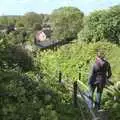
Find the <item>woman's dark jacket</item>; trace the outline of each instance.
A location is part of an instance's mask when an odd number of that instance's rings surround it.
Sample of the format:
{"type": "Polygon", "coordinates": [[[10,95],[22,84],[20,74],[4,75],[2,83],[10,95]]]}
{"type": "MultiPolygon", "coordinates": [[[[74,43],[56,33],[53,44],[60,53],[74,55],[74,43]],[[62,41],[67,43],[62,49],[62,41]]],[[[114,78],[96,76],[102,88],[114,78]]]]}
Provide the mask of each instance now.
{"type": "Polygon", "coordinates": [[[104,86],[105,85],[107,80],[111,77],[112,74],[110,65],[108,61],[104,59],[98,58],[96,58],[96,60],[92,68],[92,69],[89,79],[89,84],[91,85],[100,84],[104,86]]]}

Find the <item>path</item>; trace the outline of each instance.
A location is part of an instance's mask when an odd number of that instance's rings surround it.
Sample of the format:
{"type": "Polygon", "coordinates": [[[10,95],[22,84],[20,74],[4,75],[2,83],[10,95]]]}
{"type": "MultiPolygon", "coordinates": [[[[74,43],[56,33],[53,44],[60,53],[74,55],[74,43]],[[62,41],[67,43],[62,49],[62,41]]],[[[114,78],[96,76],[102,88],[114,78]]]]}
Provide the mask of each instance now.
{"type": "Polygon", "coordinates": [[[85,102],[91,114],[93,119],[91,120],[108,120],[108,112],[104,110],[95,111],[94,109],[91,109],[91,100],[88,96],[88,93],[84,94],[79,90],[78,94],[77,95],[78,98],[82,98],[85,102]]]}

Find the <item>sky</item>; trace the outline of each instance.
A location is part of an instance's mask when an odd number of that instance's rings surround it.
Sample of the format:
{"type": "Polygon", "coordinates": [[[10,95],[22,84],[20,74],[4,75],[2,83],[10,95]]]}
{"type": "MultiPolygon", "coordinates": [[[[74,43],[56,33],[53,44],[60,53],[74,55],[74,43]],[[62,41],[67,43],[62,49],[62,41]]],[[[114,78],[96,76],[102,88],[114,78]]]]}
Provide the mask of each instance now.
{"type": "Polygon", "coordinates": [[[50,14],[55,9],[57,9],[64,6],[71,6],[79,8],[83,13],[84,11],[84,14],[88,15],[89,13],[94,11],[95,10],[106,9],[112,6],[120,4],[120,0],[1,0],[0,3],[0,15],[23,15],[28,12],[45,13],[50,14]]]}

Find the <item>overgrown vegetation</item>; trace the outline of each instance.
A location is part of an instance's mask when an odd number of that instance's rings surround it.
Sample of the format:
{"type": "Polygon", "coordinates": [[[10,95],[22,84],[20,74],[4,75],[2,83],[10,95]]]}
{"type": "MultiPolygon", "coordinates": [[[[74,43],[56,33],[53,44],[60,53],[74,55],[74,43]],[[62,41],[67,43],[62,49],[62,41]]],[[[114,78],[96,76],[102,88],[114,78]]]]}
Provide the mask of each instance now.
{"type": "Polygon", "coordinates": [[[119,20],[120,16],[120,7],[119,5],[117,6],[111,7],[110,9],[106,10],[96,11],[92,13],[88,16],[84,18],[84,27],[80,33],[78,34],[79,40],[89,42],[106,41],[108,41],[119,44],[120,40],[120,18],[119,20]]]}
{"type": "MultiPolygon", "coordinates": [[[[109,120],[120,120],[119,110],[120,112],[120,84],[119,80],[120,76],[120,69],[119,65],[120,61],[120,49],[119,45],[120,37],[120,18],[120,6],[115,6],[107,10],[97,11],[92,13],[88,16],[84,16],[82,12],[78,8],[70,7],[63,7],[53,11],[51,15],[38,14],[33,12],[27,13],[23,16],[6,16],[0,17],[0,24],[2,24],[0,34],[0,108],[0,119],[3,120],[84,120],[80,109],[73,107],[72,100],[71,87],[74,81],[79,79],[79,72],[81,75],[81,82],[84,86],[81,85],[82,90],[86,92],[87,81],[91,66],[95,58],[96,52],[99,48],[104,50],[107,58],[111,64],[113,74],[111,80],[115,85],[108,85],[104,92],[102,107],[109,111],[109,120]],[[46,50],[42,51],[34,45],[33,41],[36,30],[40,30],[44,24],[49,24],[53,31],[51,38],[61,39],[72,38],[76,38],[72,43],[63,46],[56,49],[50,50],[46,50]],[[8,33],[2,30],[11,24],[15,24],[17,26],[17,30],[11,31],[8,33]],[[62,74],[62,84],[59,84],[58,79],[58,75],[61,70],[62,74]],[[78,33],[78,39],[76,37],[78,33]]],[[[85,117],[86,120],[91,120],[91,116],[83,103],[82,103],[82,110],[84,114],[88,114],[85,117]]]]}
{"type": "MultiPolygon", "coordinates": [[[[120,118],[118,110],[119,111],[120,108],[119,105],[120,100],[119,102],[120,93],[119,88],[120,90],[119,81],[120,75],[119,71],[120,71],[119,65],[118,65],[120,61],[119,56],[120,58],[120,53],[115,51],[119,51],[120,49],[118,46],[107,42],[99,42],[92,44],[94,43],[89,43],[89,44],[77,42],[78,43],[75,43],[64,46],[56,51],[49,51],[41,53],[41,63],[43,66],[43,72],[49,75],[44,77],[47,79],[51,77],[51,79],[57,76],[59,71],[61,71],[63,75],[63,80],[69,84],[72,84],[74,80],[78,80],[79,76],[78,76],[80,72],[81,74],[81,82],[87,86],[88,88],[88,78],[90,70],[91,67],[95,59],[97,49],[99,49],[99,48],[104,50],[106,55],[106,59],[108,59],[111,64],[113,74],[111,80],[111,81],[116,84],[113,86],[106,86],[109,88],[105,90],[103,101],[104,101],[103,104],[104,109],[106,109],[111,112],[110,116],[110,120],[114,120],[113,119],[117,120],[120,118]],[[112,112],[117,115],[115,117],[112,113],[112,112]],[[115,97],[116,99],[116,100],[114,99],[115,97]]],[[[86,91],[86,87],[82,86],[80,87],[84,90],[82,91],[86,91]]]]}
{"type": "MultiPolygon", "coordinates": [[[[31,43],[29,39],[25,40],[23,45],[22,39],[18,39],[21,37],[15,37],[22,34],[15,32],[17,31],[14,31],[8,34],[2,34],[1,32],[0,41],[0,48],[1,46],[0,53],[0,84],[0,108],[1,106],[0,113],[0,119],[4,120],[8,120],[12,119],[13,120],[46,120],[62,120],[66,119],[73,120],[73,119],[78,120],[82,120],[81,114],[78,108],[74,108],[72,101],[72,95],[66,85],[65,83],[65,86],[59,84],[58,80],[57,79],[59,78],[43,77],[49,75],[44,72],[44,68],[41,62],[40,51],[38,50],[29,51],[25,46],[26,44],[31,43]],[[40,58],[37,57],[39,56],[40,58]]],[[[85,110],[86,109],[83,104],[83,109],[85,113],[86,113],[91,117],[85,110]]],[[[31,37],[27,36],[25,36],[29,38],[31,37]]]]}

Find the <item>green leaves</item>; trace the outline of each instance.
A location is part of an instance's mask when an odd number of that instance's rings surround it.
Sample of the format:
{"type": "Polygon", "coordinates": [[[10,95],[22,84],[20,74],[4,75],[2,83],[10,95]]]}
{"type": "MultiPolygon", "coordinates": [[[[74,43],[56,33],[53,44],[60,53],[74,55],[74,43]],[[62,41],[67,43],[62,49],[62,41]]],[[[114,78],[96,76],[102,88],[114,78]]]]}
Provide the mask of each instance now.
{"type": "Polygon", "coordinates": [[[83,21],[82,22],[83,18],[83,14],[79,9],[72,7],[64,7],[54,10],[50,17],[51,26],[53,29],[53,38],[56,39],[62,39],[71,38],[75,38],[77,37],[77,33],[81,30],[83,21]]]}
{"type": "Polygon", "coordinates": [[[107,41],[111,41],[111,42],[119,44],[120,38],[120,26],[119,28],[120,24],[120,15],[119,10],[120,12],[120,6],[118,5],[119,6],[115,6],[107,10],[104,10],[96,11],[92,13],[88,16],[85,18],[84,23],[84,27],[80,33],[78,34],[79,40],[88,42],[107,41]]]}
{"type": "Polygon", "coordinates": [[[39,14],[32,12],[28,12],[30,13],[27,13],[23,16],[21,20],[24,25],[24,27],[29,28],[34,28],[34,24],[36,24],[36,23],[41,25],[42,24],[43,16],[39,14]]]}
{"type": "Polygon", "coordinates": [[[105,89],[104,98],[106,101],[104,101],[104,108],[108,110],[109,110],[110,114],[109,115],[109,119],[113,120],[111,119],[119,120],[120,116],[119,112],[120,108],[120,103],[119,105],[120,99],[120,83],[118,80],[117,84],[116,82],[114,86],[108,86],[106,90],[105,89]]]}

